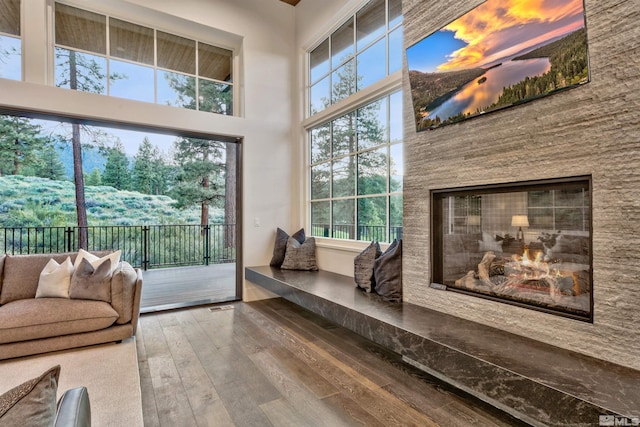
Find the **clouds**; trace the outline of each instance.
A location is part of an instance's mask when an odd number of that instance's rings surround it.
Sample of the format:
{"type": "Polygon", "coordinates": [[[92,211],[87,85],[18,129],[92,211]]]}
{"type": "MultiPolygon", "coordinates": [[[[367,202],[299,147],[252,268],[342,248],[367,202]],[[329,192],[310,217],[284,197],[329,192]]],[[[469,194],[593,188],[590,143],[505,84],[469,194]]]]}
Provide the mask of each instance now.
{"type": "Polygon", "coordinates": [[[449,59],[438,67],[439,71],[446,71],[456,69],[491,65],[506,57],[512,56],[523,50],[559,36],[576,30],[584,26],[583,7],[583,0],[487,0],[487,1],[448,25],[443,30],[453,32],[455,38],[464,42],[465,46],[449,54],[449,59]]]}

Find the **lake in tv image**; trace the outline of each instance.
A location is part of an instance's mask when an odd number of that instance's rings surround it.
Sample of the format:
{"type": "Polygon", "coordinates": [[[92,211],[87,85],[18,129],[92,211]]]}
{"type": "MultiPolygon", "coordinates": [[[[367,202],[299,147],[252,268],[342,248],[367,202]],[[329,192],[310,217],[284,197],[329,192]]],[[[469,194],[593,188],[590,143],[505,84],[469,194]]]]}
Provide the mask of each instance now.
{"type": "Polygon", "coordinates": [[[417,131],[431,129],[547,95],[560,90],[578,86],[589,81],[587,46],[583,0],[549,0],[538,4],[520,0],[487,0],[486,2],[408,48],[406,52],[417,131]]]}

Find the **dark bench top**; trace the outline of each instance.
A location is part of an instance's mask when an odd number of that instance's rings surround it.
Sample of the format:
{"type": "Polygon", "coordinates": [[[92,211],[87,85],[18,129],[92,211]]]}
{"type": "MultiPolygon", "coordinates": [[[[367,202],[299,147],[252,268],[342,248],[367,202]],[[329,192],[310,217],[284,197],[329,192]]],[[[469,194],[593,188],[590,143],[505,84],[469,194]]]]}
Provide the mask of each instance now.
{"type": "Polygon", "coordinates": [[[375,294],[368,294],[356,288],[353,278],[325,271],[311,272],[281,270],[267,266],[245,268],[246,279],[347,328],[402,355],[406,361],[534,425],[598,425],[599,414],[640,415],[640,372],[494,328],[409,303],[388,303],[375,294]]]}

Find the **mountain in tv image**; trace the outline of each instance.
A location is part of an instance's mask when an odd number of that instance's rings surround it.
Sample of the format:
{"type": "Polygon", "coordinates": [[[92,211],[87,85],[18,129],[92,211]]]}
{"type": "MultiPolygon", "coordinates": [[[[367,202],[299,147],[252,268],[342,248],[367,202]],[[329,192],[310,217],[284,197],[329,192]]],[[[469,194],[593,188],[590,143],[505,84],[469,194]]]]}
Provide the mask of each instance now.
{"type": "Polygon", "coordinates": [[[582,0],[555,0],[536,5],[520,0],[489,0],[407,49],[406,54],[417,131],[432,129],[516,104],[527,102],[566,89],[576,87],[589,81],[587,41],[582,0]]]}

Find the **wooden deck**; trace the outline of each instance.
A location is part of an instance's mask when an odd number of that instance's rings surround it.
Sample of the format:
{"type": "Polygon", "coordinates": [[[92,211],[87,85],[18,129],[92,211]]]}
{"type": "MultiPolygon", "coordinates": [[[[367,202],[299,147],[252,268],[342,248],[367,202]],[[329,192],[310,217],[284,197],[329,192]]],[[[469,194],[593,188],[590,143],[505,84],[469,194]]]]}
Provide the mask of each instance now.
{"type": "Polygon", "coordinates": [[[228,264],[218,264],[207,266],[197,266],[157,269],[143,271],[143,283],[141,301],[141,312],[143,313],[189,306],[236,300],[236,263],[228,264]]]}

